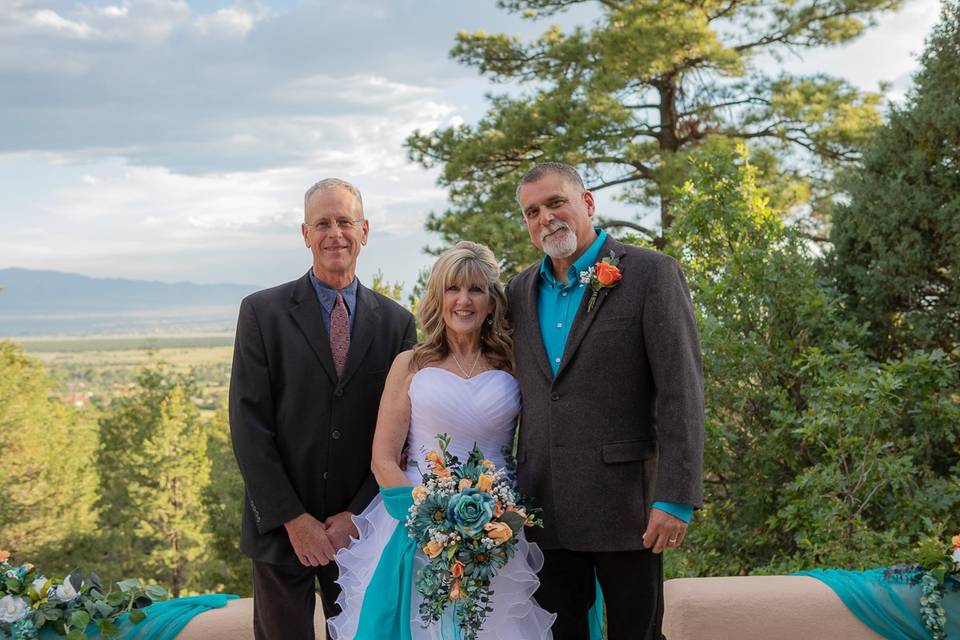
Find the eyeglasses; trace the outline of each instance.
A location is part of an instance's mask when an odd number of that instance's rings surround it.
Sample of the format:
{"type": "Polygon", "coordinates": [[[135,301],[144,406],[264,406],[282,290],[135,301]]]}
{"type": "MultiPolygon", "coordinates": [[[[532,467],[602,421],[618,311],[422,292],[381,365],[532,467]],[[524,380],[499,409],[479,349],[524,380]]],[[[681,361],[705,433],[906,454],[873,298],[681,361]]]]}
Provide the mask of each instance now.
{"type": "Polygon", "coordinates": [[[322,219],[313,224],[305,223],[305,225],[322,234],[329,232],[334,226],[338,227],[340,231],[345,232],[355,229],[357,224],[363,222],[363,219],[338,218],[334,221],[329,219],[322,219]]]}

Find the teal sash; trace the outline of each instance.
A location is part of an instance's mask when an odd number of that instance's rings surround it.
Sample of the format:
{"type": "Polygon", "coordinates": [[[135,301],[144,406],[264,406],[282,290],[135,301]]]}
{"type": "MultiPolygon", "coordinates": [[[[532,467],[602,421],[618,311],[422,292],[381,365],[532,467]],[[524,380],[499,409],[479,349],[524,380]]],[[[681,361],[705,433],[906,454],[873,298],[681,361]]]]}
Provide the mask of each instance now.
{"type": "Polygon", "coordinates": [[[595,603],[588,613],[589,633],[590,640],[605,640],[603,620],[604,620],[604,601],[601,587],[595,575],[595,603]]]}
{"type": "MultiPolygon", "coordinates": [[[[192,618],[209,610],[225,606],[229,600],[237,598],[239,596],[227,594],[207,594],[156,602],[143,609],[147,616],[140,624],[129,623],[128,614],[121,615],[117,620],[117,625],[120,629],[119,640],[174,640],[192,618]]],[[[39,634],[40,640],[50,640],[63,638],[50,626],[44,625],[39,634]]],[[[87,638],[98,640],[102,638],[96,625],[90,624],[85,631],[87,638]]]]}
{"type": "Polygon", "coordinates": [[[380,493],[387,511],[398,523],[384,550],[364,595],[355,640],[375,640],[386,638],[401,640],[411,640],[411,606],[414,558],[416,551],[416,544],[408,535],[405,522],[409,508],[413,505],[412,486],[399,486],[390,488],[380,488],[380,493]]]}
{"type": "MultiPolygon", "coordinates": [[[[830,569],[797,572],[793,574],[812,577],[824,583],[834,591],[846,607],[863,623],[881,636],[890,640],[929,640],[930,635],[923,624],[920,613],[922,589],[917,585],[907,584],[885,578],[885,568],[862,571],[853,571],[830,569]]],[[[947,616],[945,631],[948,640],[960,640],[960,592],[948,592],[944,598],[943,603],[947,616]]]]}

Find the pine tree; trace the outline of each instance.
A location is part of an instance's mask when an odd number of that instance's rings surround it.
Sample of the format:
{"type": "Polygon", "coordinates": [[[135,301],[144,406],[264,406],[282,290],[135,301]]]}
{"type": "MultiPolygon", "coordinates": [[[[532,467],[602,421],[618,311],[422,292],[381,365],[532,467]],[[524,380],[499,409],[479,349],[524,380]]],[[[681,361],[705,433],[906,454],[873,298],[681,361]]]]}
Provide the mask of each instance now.
{"type": "Polygon", "coordinates": [[[890,117],[865,155],[863,167],[846,175],[842,183],[851,196],[848,204],[836,208],[832,232],[834,272],[854,316],[870,325],[875,347],[882,354],[897,355],[914,348],[925,349],[940,348],[960,360],[960,2],[950,0],[944,4],[939,24],[928,39],[913,87],[903,107],[892,106],[890,117]]]}
{"type": "MultiPolygon", "coordinates": [[[[671,203],[673,190],[685,181],[688,152],[714,136],[746,140],[783,206],[806,202],[820,215],[829,185],[822,177],[840,163],[858,158],[858,151],[879,124],[878,95],[862,93],[846,82],[823,75],[764,74],[757,64],[758,57],[846,43],[861,34],[877,12],[898,7],[902,0],[705,0],[604,0],[595,24],[565,32],[554,25],[531,44],[503,34],[459,33],[451,55],[497,83],[512,84],[519,90],[490,96],[490,109],[477,123],[415,133],[407,141],[410,158],[426,167],[442,167],[439,183],[448,190],[452,207],[429,218],[427,226],[449,244],[466,237],[493,247],[509,272],[535,260],[514,199],[515,184],[524,171],[538,161],[561,161],[578,167],[593,191],[619,187],[626,202],[660,209],[659,229],[641,229],[649,241],[661,247],[674,216],[671,203]]],[[[500,0],[498,5],[532,19],[547,17],[586,0],[500,0]]]]}
{"type": "Polygon", "coordinates": [[[119,565],[124,574],[141,575],[147,567],[148,575],[161,581],[175,596],[184,591],[203,590],[201,558],[205,557],[209,526],[203,503],[203,494],[210,480],[210,464],[207,458],[207,436],[197,409],[191,399],[195,395],[195,385],[190,377],[174,375],[159,365],[143,369],[138,379],[138,386],[132,395],[117,402],[111,412],[100,421],[100,441],[96,460],[101,475],[99,504],[102,524],[109,540],[110,560],[119,565]]]}
{"type": "Polygon", "coordinates": [[[95,525],[93,506],[96,475],[89,462],[95,446],[96,435],[91,422],[83,414],[52,399],[52,386],[42,364],[27,356],[17,344],[0,340],[0,450],[7,470],[0,485],[0,548],[14,552],[19,559],[49,566],[51,571],[69,571],[75,559],[70,552],[92,534],[95,525]]]}
{"type": "Polygon", "coordinates": [[[208,588],[245,596],[250,595],[252,586],[252,566],[248,558],[239,550],[241,520],[244,495],[244,486],[231,445],[227,407],[220,407],[208,425],[208,456],[211,466],[211,480],[203,497],[211,532],[210,555],[207,561],[207,582],[208,588]]]}

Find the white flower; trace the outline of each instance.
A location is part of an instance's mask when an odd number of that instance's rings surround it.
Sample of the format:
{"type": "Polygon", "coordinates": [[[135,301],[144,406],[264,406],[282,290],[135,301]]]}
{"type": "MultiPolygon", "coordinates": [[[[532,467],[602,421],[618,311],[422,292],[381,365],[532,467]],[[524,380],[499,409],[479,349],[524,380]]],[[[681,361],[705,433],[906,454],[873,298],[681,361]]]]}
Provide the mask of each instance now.
{"type": "Polygon", "coordinates": [[[951,556],[956,564],[958,570],[960,570],[960,547],[953,550],[951,556]]]}
{"type": "Polygon", "coordinates": [[[583,284],[589,284],[594,275],[595,269],[592,265],[588,270],[580,272],[580,282],[583,284]]]}
{"type": "Polygon", "coordinates": [[[56,587],[56,598],[63,602],[68,602],[76,598],[79,594],[70,581],[69,577],[64,580],[62,584],[56,587]]]}
{"type": "Polygon", "coordinates": [[[42,576],[38,576],[40,577],[35,578],[31,584],[31,590],[41,599],[45,597],[47,592],[44,588],[48,581],[48,579],[42,576]]]}
{"type": "Polygon", "coordinates": [[[7,595],[0,599],[0,622],[9,623],[15,623],[27,616],[29,609],[27,603],[21,598],[7,595]]]}

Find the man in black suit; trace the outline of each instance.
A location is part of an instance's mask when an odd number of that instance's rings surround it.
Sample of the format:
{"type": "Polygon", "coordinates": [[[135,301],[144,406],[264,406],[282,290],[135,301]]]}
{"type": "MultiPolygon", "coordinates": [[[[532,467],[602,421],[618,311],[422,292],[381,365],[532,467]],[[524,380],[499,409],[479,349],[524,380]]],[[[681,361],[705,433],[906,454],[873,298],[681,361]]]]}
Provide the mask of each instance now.
{"type": "Polygon", "coordinates": [[[355,276],[357,258],[370,232],[359,191],[344,180],[321,180],[306,192],[302,236],[312,255],[312,269],[299,279],[246,297],[240,306],[230,389],[230,420],[233,445],[246,488],[240,549],[254,561],[254,628],[257,639],[310,639],[314,637],[315,580],[319,580],[324,613],[328,618],[338,612],[335,603],[339,591],[334,554],[357,533],[350,516],[363,510],[378,489],[370,470],[371,450],[380,397],[393,357],[414,345],[417,335],[412,315],[395,302],[359,284],[355,276]]]}
{"type": "Polygon", "coordinates": [[[595,581],[600,582],[606,607],[610,640],[662,638],[662,550],[681,545],[693,508],[700,505],[704,424],[702,363],[691,300],[678,262],[656,251],[624,245],[592,226],[595,202],[576,171],[567,165],[547,162],[530,170],[523,178],[516,194],[533,244],[546,254],[543,260],[515,277],[508,286],[517,373],[523,398],[517,459],[519,488],[539,501],[545,527],[527,534],[545,551],[541,585],[535,596],[541,606],[559,615],[553,628],[555,640],[584,640],[589,637],[587,613],[594,601],[595,581]]]}

